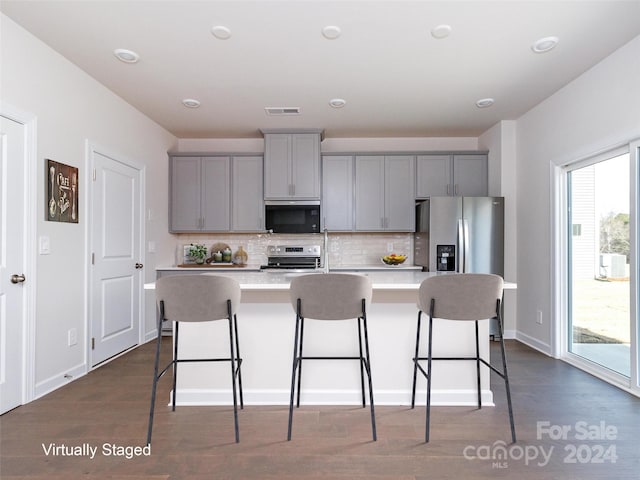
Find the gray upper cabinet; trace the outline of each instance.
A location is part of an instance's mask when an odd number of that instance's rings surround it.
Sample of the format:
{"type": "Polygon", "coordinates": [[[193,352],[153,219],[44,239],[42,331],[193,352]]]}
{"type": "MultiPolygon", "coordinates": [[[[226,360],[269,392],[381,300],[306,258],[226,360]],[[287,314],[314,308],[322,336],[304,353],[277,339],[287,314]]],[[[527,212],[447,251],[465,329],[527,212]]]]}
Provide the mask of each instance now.
{"type": "Polygon", "coordinates": [[[488,160],[486,154],[431,154],[429,155],[418,155],[416,159],[416,198],[425,198],[433,196],[488,196],[488,160]]]}
{"type": "Polygon", "coordinates": [[[488,156],[485,154],[470,154],[468,155],[453,155],[453,161],[454,183],[454,194],[460,196],[488,196],[488,156]]]}
{"type": "Polygon", "coordinates": [[[229,157],[170,157],[170,231],[175,232],[210,231],[224,231],[229,230],[229,157]]]}
{"type": "Polygon", "coordinates": [[[369,155],[355,157],[355,231],[414,231],[415,225],[414,157],[410,155],[394,155],[389,156],[369,155]]]}
{"type": "Polygon", "coordinates": [[[232,164],[232,220],[231,230],[236,231],[264,231],[263,171],[263,158],[259,156],[247,156],[245,157],[234,157],[232,164]]]}
{"type": "Polygon", "coordinates": [[[321,133],[269,133],[265,131],[264,188],[264,199],[320,199],[320,149],[321,133]]]}
{"type": "Polygon", "coordinates": [[[237,229],[241,231],[258,231],[263,229],[262,212],[263,207],[262,190],[262,157],[202,156],[171,156],[170,164],[169,228],[171,232],[217,232],[237,229]]]}
{"type": "Polygon", "coordinates": [[[323,156],[322,161],[322,206],[321,213],[323,217],[323,227],[331,231],[353,231],[353,219],[354,165],[352,155],[345,156],[323,156]]]}

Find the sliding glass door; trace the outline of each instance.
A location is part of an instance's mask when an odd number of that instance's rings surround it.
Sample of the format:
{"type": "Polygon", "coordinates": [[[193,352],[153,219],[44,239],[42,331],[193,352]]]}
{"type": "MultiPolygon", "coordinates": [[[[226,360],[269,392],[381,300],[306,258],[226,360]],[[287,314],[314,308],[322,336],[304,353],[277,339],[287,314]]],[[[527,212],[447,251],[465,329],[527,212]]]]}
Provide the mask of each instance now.
{"type": "Polygon", "coordinates": [[[617,152],[567,169],[567,211],[568,293],[567,351],[596,366],[623,377],[632,377],[632,350],[636,345],[636,339],[632,340],[632,316],[632,307],[631,275],[632,241],[630,214],[636,210],[630,208],[630,188],[636,186],[631,177],[630,154],[617,152]]]}

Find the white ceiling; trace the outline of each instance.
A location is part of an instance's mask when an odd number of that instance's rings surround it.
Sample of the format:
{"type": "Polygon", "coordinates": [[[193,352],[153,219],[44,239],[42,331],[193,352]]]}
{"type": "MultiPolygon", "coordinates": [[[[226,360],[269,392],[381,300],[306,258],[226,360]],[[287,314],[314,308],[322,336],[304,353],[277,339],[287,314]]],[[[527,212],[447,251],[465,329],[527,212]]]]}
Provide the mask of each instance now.
{"type": "Polygon", "coordinates": [[[515,119],[640,33],[640,0],[566,1],[401,1],[335,1],[313,0],[281,1],[176,1],[172,0],[116,1],[1,0],[0,10],[179,138],[259,138],[261,128],[323,128],[330,137],[477,136],[502,119],[515,119]],[[556,49],[544,54],[532,53],[531,46],[536,39],[556,35],[560,40],[556,49]],[[138,64],[123,64],[112,55],[116,48],[131,49],[141,55],[138,64]],[[302,115],[281,117],[267,116],[263,107],[300,107],[302,115]],[[446,23],[453,29],[449,37],[438,40],[431,35],[431,28],[446,23]],[[223,25],[231,30],[231,39],[219,40],[211,34],[212,26],[223,25]],[[340,27],[341,37],[327,41],[320,32],[327,25],[340,27]],[[477,109],[476,100],[492,96],[496,103],[490,108],[477,109]],[[185,109],[181,101],[190,97],[202,102],[198,109],[185,109]],[[341,110],[329,107],[331,98],[344,98],[347,103],[341,110]]]}

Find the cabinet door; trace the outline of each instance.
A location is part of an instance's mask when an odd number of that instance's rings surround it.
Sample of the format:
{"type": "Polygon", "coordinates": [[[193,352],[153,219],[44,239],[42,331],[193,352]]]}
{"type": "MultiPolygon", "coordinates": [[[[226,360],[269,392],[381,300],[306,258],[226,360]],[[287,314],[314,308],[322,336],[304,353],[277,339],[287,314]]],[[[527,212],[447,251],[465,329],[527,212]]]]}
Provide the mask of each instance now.
{"type": "Polygon", "coordinates": [[[292,185],[291,196],[295,198],[304,199],[320,199],[320,155],[319,134],[291,134],[291,181],[292,185]]]}
{"type": "Polygon", "coordinates": [[[236,231],[259,231],[264,230],[263,171],[263,158],[259,156],[234,157],[232,161],[232,221],[231,230],[236,231]]]}
{"type": "Polygon", "coordinates": [[[290,167],[291,163],[291,134],[265,134],[265,141],[264,178],[264,198],[270,199],[287,198],[291,196],[292,187],[290,167]]]}
{"type": "Polygon", "coordinates": [[[169,227],[171,232],[187,232],[200,230],[201,226],[201,222],[200,199],[201,195],[200,182],[200,171],[201,159],[198,157],[170,157],[170,190],[169,194],[170,200],[170,223],[169,227]]]}
{"type": "Polygon", "coordinates": [[[486,154],[453,155],[454,189],[454,194],[458,196],[488,196],[488,159],[486,154]]]}
{"type": "Polygon", "coordinates": [[[384,225],[386,230],[393,231],[415,231],[415,225],[414,156],[385,156],[385,215],[384,225]]]}
{"type": "Polygon", "coordinates": [[[416,198],[427,198],[431,196],[447,196],[453,194],[451,177],[452,173],[451,159],[451,155],[419,155],[416,159],[416,198]]]}
{"type": "Polygon", "coordinates": [[[385,201],[384,184],[384,156],[357,156],[355,162],[356,162],[355,179],[355,224],[356,230],[363,231],[380,231],[384,229],[384,205],[385,201]]]}
{"type": "Polygon", "coordinates": [[[353,231],[353,156],[325,156],[322,160],[322,204],[321,211],[323,218],[323,227],[331,231],[353,231]]]}
{"type": "Polygon", "coordinates": [[[230,161],[229,157],[206,157],[202,159],[202,170],[201,185],[202,190],[201,199],[201,208],[203,220],[203,224],[202,231],[228,231],[230,226],[230,161]]]}

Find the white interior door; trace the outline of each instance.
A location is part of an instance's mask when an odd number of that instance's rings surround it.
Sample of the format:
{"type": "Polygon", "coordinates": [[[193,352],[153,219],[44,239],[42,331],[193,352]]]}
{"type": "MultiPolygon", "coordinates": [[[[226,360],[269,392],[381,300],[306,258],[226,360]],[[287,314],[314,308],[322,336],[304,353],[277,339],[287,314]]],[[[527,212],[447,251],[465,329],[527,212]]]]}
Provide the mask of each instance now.
{"type": "Polygon", "coordinates": [[[92,185],[92,227],[91,308],[91,366],[95,365],[139,343],[139,330],[141,314],[142,273],[141,252],[141,202],[140,197],[141,173],[139,169],[92,149],[91,153],[94,178],[92,185]]]}
{"type": "Polygon", "coordinates": [[[25,279],[25,253],[23,248],[25,241],[25,209],[24,166],[26,161],[25,154],[25,127],[21,124],[0,115],[0,222],[1,226],[0,243],[0,414],[22,404],[22,398],[24,371],[23,364],[23,329],[25,322],[25,302],[26,296],[24,282],[32,279],[25,279]]]}

